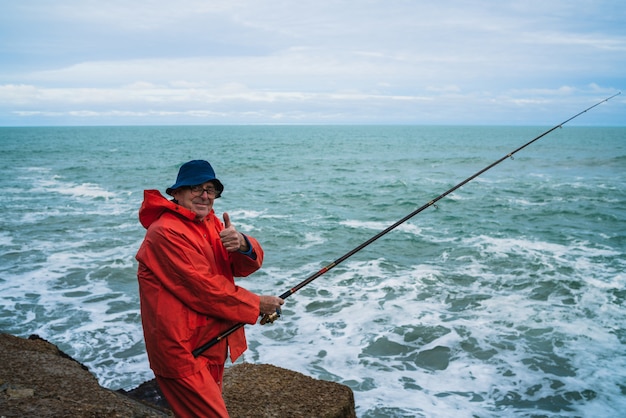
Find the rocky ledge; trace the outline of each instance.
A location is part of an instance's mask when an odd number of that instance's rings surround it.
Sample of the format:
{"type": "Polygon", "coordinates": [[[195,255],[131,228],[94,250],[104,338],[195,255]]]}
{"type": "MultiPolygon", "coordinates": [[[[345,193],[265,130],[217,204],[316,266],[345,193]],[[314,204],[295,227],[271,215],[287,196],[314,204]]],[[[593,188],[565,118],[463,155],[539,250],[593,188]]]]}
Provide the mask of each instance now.
{"type": "MultiPolygon", "coordinates": [[[[61,351],[54,345],[36,336],[25,339],[6,334],[0,334],[0,416],[5,417],[108,417],[173,417],[154,380],[147,382],[130,391],[114,391],[101,387],[87,368],[61,351]]],[[[270,365],[256,365],[243,363],[228,367],[224,376],[224,397],[231,417],[305,417],[356,418],[353,393],[349,387],[343,385],[314,379],[295,372],[270,365]]]]}

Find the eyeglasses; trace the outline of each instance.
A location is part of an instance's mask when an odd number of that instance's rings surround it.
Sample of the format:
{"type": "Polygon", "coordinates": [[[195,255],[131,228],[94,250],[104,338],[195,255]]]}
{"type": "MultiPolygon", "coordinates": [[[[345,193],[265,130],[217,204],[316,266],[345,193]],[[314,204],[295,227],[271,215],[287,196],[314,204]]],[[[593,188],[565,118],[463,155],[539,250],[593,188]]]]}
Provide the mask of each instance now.
{"type": "Polygon", "coordinates": [[[210,186],[209,186],[205,188],[201,185],[196,185],[188,187],[190,190],[193,196],[200,196],[205,192],[211,197],[215,197],[219,196],[219,191],[217,191],[214,187],[210,186]]]}

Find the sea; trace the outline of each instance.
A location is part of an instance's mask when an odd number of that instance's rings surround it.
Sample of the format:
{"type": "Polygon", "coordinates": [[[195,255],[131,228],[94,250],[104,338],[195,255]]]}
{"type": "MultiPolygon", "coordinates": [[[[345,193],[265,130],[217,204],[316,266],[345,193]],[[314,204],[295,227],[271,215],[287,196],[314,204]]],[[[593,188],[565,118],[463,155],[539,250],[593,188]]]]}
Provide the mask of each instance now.
{"type": "Polygon", "coordinates": [[[153,378],[146,356],[141,326],[135,256],[146,232],[137,220],[144,189],[164,190],[174,183],[180,164],[193,159],[210,160],[226,190],[213,206],[220,217],[227,211],[235,228],[260,240],[266,255],[262,269],[237,284],[258,294],[281,295],[328,265],[333,267],[286,299],[281,318],[272,324],[245,326],[250,347],[238,362],[270,364],[352,388],[359,417],[624,417],[626,407],[626,128],[564,125],[511,156],[511,152],[551,128],[544,126],[163,126],[102,127],[0,127],[0,188],[5,192],[0,204],[0,332],[26,337],[36,333],[88,367],[105,388],[129,390],[153,378]],[[352,250],[505,156],[503,160],[359,250],[352,250]]]}

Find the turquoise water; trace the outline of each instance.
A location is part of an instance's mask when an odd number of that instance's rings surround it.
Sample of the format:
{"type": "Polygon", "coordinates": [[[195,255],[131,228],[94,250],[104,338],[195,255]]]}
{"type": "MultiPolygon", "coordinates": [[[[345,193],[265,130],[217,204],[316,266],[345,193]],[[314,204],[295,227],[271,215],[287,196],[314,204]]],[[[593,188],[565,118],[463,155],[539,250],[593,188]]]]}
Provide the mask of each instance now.
{"type": "MultiPolygon", "coordinates": [[[[626,273],[626,128],[566,127],[557,130],[476,179],[354,255],[286,300],[283,318],[271,325],[247,327],[250,348],[242,361],[272,364],[350,386],[355,392],[358,417],[473,416],[619,417],[626,408],[626,273]]],[[[227,190],[215,206],[218,214],[228,211],[235,226],[261,240],[267,254],[263,269],[238,284],[259,293],[279,295],[411,212],[544,131],[547,127],[278,126],[190,127],[0,128],[2,211],[0,234],[0,331],[25,336],[36,332],[87,365],[105,387],[129,389],[152,377],[144,351],[140,322],[134,256],[144,233],[136,218],[144,188],[163,190],[174,182],[180,163],[197,157],[211,161],[227,190]]]]}

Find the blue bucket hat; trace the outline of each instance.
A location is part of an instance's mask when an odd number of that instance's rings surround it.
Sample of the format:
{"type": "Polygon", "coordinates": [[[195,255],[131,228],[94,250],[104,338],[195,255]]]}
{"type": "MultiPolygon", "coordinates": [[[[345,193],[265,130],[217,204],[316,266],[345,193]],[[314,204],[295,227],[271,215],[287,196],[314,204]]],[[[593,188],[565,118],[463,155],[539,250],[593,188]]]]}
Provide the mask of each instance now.
{"type": "Polygon", "coordinates": [[[182,165],[179,170],[176,183],[165,190],[168,195],[172,195],[173,191],[181,187],[198,185],[211,181],[214,185],[218,192],[215,198],[219,198],[224,189],[223,184],[216,178],[214,170],[208,161],[202,160],[192,160],[182,165]]]}

